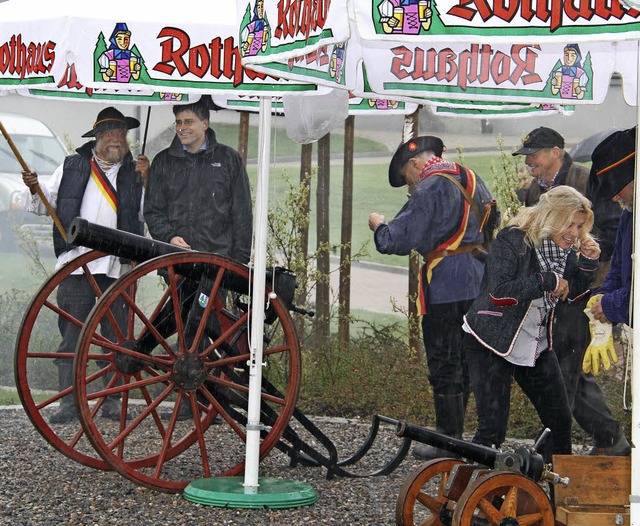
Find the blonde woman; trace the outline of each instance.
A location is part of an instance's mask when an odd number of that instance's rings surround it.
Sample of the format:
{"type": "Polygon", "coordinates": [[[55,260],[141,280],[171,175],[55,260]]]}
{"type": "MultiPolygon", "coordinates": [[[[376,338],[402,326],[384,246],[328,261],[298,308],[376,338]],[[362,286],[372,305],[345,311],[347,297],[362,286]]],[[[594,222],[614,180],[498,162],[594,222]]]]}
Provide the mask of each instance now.
{"type": "Polygon", "coordinates": [[[522,209],[496,237],[488,258],[481,292],[464,318],[465,339],[464,343],[478,415],[478,428],[473,441],[490,446],[500,446],[506,438],[512,377],[532,402],[545,427],[552,431],[546,454],[571,454],[571,431],[572,415],[558,362],[552,348],[554,308],[558,302],[574,300],[585,294],[597,268],[600,248],[589,232],[594,224],[590,201],[570,186],[557,186],[542,195],[537,205],[522,209]]]}

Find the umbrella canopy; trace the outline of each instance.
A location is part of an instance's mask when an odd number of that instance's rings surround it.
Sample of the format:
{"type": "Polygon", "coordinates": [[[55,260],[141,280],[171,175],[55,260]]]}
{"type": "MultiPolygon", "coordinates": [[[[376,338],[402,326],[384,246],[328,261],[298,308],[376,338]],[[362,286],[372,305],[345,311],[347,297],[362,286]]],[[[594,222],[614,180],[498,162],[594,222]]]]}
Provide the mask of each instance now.
{"type": "Polygon", "coordinates": [[[613,72],[621,73],[625,81],[625,101],[635,105],[637,77],[637,49],[638,23],[634,12],[614,1],[611,10],[619,14],[620,19],[577,13],[572,23],[566,16],[555,22],[552,16],[544,23],[533,14],[525,25],[522,13],[510,12],[509,23],[505,24],[506,13],[476,13],[468,4],[464,9],[453,2],[433,2],[377,0],[361,2],[334,0],[326,11],[308,14],[309,19],[293,24],[276,0],[264,0],[264,19],[277,21],[268,47],[243,55],[243,63],[257,70],[299,80],[312,79],[325,85],[342,86],[358,94],[372,92],[398,99],[441,105],[448,100],[502,103],[574,105],[600,103],[604,100],[613,72]]]}
{"type": "Polygon", "coordinates": [[[594,134],[584,139],[568,151],[573,160],[580,162],[587,162],[591,161],[591,155],[596,146],[602,142],[605,139],[615,132],[620,130],[620,128],[614,127],[594,134]]]}
{"type": "Polygon", "coordinates": [[[313,82],[305,85],[252,72],[242,67],[238,46],[236,6],[233,2],[210,3],[204,0],[193,0],[187,9],[174,10],[169,14],[148,1],[131,3],[121,12],[97,9],[89,3],[78,0],[67,0],[53,4],[44,0],[35,0],[26,4],[17,0],[8,0],[0,4],[0,58],[0,89],[41,88],[69,89],[79,91],[87,88],[132,91],[142,91],[141,96],[156,94],[153,98],[174,103],[177,93],[213,93],[279,95],[287,91],[316,91],[322,90],[313,82]]]}

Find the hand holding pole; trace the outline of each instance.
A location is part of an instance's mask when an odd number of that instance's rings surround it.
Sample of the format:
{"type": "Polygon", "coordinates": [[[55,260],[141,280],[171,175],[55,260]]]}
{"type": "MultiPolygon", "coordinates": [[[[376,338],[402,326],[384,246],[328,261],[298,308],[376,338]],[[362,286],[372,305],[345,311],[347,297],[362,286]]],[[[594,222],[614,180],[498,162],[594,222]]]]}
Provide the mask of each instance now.
{"type": "MultiPolygon", "coordinates": [[[[45,206],[46,210],[52,218],[56,226],[60,232],[66,243],[67,237],[66,232],[54,209],[46,198],[39,184],[36,182],[35,190],[45,206]]],[[[21,155],[7,131],[0,120],[0,130],[5,138],[16,158],[22,167],[23,171],[32,172],[21,155]]]]}

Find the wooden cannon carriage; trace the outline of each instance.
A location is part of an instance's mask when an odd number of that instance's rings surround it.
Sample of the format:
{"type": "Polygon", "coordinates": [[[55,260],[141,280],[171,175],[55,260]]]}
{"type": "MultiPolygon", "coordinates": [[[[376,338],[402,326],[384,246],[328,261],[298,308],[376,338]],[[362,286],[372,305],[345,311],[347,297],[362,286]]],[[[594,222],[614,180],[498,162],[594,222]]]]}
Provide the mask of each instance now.
{"type": "Polygon", "coordinates": [[[554,526],[554,511],[549,495],[539,483],[559,484],[565,488],[570,481],[551,471],[550,465],[545,464],[537,449],[549,433],[547,429],[532,448],[520,448],[515,451],[502,451],[440,434],[426,428],[399,421],[396,432],[398,436],[408,438],[446,450],[455,458],[442,458],[427,462],[414,471],[406,480],[399,494],[396,509],[396,524],[400,526],[427,525],[440,526],[444,525],[463,526],[478,525],[508,526],[525,525],[554,526]]]}
{"type": "MultiPolygon", "coordinates": [[[[14,366],[17,389],[23,405],[34,426],[50,444],[71,459],[96,469],[113,469],[139,485],[167,492],[178,492],[196,478],[241,474],[244,470],[250,357],[249,346],[251,270],[245,265],[214,254],[197,252],[76,219],[69,230],[69,243],[93,249],[55,272],[39,289],[24,316],[17,339],[14,366]],[[75,273],[84,272],[96,293],[97,303],[85,321],[77,320],[57,304],[58,286],[75,273]],[[137,263],[133,268],[102,293],[86,265],[108,253],[137,263]],[[73,386],[40,399],[38,388],[45,377],[55,386],[57,359],[73,359],[73,386]],[[67,425],[50,424],[48,418],[55,403],[68,394],[75,396],[81,422],[67,425]],[[57,353],[57,322],[60,316],[78,327],[79,336],[76,353],[57,353]],[[122,400],[119,423],[101,417],[100,411],[108,396],[122,400]],[[195,416],[182,422],[178,417],[180,405],[186,400],[195,416]],[[114,315],[117,308],[126,311],[126,326],[119,326],[114,315]],[[102,335],[102,326],[112,327],[113,338],[102,335]]],[[[349,459],[339,460],[335,445],[296,407],[301,377],[300,347],[290,312],[308,313],[294,305],[295,276],[283,268],[267,270],[261,413],[260,459],[276,447],[290,456],[292,466],[299,463],[327,467],[327,476],[369,476],[389,473],[405,458],[411,442],[405,439],[389,463],[374,473],[359,475],[346,470],[368,451],[384,418],[375,416],[367,442],[349,459]],[[327,452],[320,451],[301,438],[288,423],[295,418],[327,452]]]]}

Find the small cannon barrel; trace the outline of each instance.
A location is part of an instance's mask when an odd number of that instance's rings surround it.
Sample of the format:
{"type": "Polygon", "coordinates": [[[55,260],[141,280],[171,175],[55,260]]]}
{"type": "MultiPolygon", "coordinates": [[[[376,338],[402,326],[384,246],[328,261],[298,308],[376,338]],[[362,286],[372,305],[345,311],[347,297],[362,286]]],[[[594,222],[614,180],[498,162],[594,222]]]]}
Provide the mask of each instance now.
{"type": "Polygon", "coordinates": [[[491,468],[495,467],[496,459],[499,452],[492,448],[478,444],[472,443],[442,434],[423,427],[408,423],[407,421],[399,421],[396,427],[396,435],[403,438],[406,437],[416,441],[430,445],[447,451],[471,461],[484,465],[491,468]]]}
{"type": "Polygon", "coordinates": [[[544,463],[543,457],[534,449],[520,448],[513,452],[507,451],[503,452],[489,447],[455,438],[400,420],[396,425],[396,436],[404,437],[442,449],[472,462],[478,463],[493,469],[512,471],[521,473],[536,481],[544,480],[553,483],[560,483],[565,487],[570,481],[554,473],[544,463]]]}

